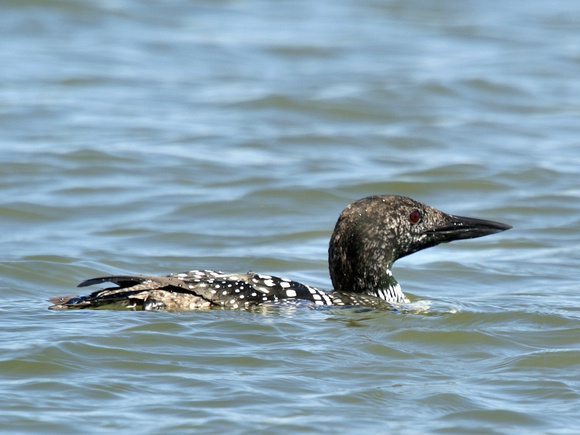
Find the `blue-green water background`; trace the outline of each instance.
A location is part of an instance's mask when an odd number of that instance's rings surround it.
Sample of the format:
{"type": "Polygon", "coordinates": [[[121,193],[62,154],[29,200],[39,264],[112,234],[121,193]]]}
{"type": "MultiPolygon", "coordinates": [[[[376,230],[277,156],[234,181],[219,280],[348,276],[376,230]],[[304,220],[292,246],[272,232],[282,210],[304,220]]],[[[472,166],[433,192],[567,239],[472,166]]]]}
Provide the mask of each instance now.
{"type": "Polygon", "coordinates": [[[326,0],[271,1],[1,0],[0,13],[0,431],[14,433],[434,433],[576,433],[580,424],[580,282],[580,2],[538,2],[326,0]],[[327,241],[340,210],[354,199],[375,193],[402,193],[454,214],[493,219],[514,225],[514,230],[491,237],[441,246],[401,260],[393,271],[411,300],[431,303],[428,313],[412,314],[351,310],[274,310],[167,313],[103,311],[49,312],[45,298],[76,292],[75,285],[85,278],[114,273],[162,274],[204,268],[277,274],[324,288],[330,287],[326,259],[327,241]]]}

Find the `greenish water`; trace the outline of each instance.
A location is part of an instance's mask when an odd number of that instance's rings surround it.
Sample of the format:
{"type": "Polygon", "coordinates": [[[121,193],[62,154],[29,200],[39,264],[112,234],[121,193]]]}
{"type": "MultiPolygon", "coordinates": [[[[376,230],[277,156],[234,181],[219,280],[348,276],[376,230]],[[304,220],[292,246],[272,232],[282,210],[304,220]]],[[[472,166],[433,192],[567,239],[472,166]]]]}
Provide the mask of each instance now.
{"type": "Polygon", "coordinates": [[[576,433],[580,422],[580,251],[580,79],[580,3],[371,1],[351,2],[179,1],[168,3],[126,1],[23,1],[0,2],[0,246],[0,431],[12,433],[310,433],[576,433]],[[507,233],[437,247],[403,259],[395,265],[394,274],[412,301],[430,304],[427,313],[405,314],[355,309],[271,309],[170,313],[108,311],[49,312],[46,298],[76,292],[75,284],[89,277],[117,273],[160,274],[210,268],[234,272],[251,270],[290,278],[328,289],[327,243],[338,214],[349,202],[369,194],[405,194],[450,213],[498,220],[515,226],[507,233]]]}

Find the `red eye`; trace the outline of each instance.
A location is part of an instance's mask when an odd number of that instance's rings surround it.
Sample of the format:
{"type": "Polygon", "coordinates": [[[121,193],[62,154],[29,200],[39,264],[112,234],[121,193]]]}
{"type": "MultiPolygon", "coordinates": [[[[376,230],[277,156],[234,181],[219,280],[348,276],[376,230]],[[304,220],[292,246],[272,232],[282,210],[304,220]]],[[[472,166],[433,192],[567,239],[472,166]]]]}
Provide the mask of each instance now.
{"type": "Polygon", "coordinates": [[[411,223],[415,224],[419,222],[421,219],[421,215],[419,211],[418,210],[415,210],[410,214],[409,218],[411,222],[411,223]]]}

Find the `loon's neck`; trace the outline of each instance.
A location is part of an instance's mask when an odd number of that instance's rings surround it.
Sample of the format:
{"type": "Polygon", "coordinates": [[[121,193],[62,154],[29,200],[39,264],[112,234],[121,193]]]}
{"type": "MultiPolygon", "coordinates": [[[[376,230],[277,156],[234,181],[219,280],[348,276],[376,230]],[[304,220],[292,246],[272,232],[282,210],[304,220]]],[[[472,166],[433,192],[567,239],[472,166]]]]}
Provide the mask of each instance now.
{"type": "Polygon", "coordinates": [[[403,303],[408,301],[391,271],[392,261],[386,258],[390,251],[386,249],[374,249],[362,248],[355,240],[341,240],[341,236],[334,234],[329,247],[329,270],[334,289],[338,293],[345,298],[349,295],[367,295],[377,297],[391,303],[403,303]]]}
{"type": "Polygon", "coordinates": [[[394,303],[405,303],[410,302],[402,291],[400,286],[392,274],[391,269],[386,267],[383,274],[380,288],[375,290],[370,290],[380,298],[386,301],[394,303]]]}
{"type": "Polygon", "coordinates": [[[375,274],[363,274],[362,276],[350,275],[342,275],[343,279],[339,279],[335,273],[333,282],[334,290],[344,298],[348,298],[349,295],[353,296],[358,295],[367,295],[379,298],[390,303],[405,303],[410,302],[402,291],[400,286],[392,274],[390,269],[386,268],[375,274]]]}

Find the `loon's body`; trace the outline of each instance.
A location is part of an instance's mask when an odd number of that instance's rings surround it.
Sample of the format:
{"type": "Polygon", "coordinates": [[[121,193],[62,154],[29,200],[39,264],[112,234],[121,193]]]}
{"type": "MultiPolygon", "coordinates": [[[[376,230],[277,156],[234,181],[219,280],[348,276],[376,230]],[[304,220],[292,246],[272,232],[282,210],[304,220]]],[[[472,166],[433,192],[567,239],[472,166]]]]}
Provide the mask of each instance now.
{"type": "Polygon", "coordinates": [[[295,301],[321,306],[330,305],[395,306],[408,301],[391,272],[393,261],[412,253],[444,242],[479,237],[507,230],[511,226],[496,222],[450,215],[406,197],[390,195],[382,196],[377,195],[364,198],[354,202],[344,209],[337,222],[329,244],[329,269],[334,291],[324,291],[288,279],[254,273],[232,274],[207,270],[198,270],[165,276],[111,276],[86,280],[79,287],[109,282],[117,286],[96,291],[87,296],[71,296],[51,298],[51,309],[111,308],[118,307],[146,310],[191,310],[218,307],[235,309],[267,304],[295,301]]]}

